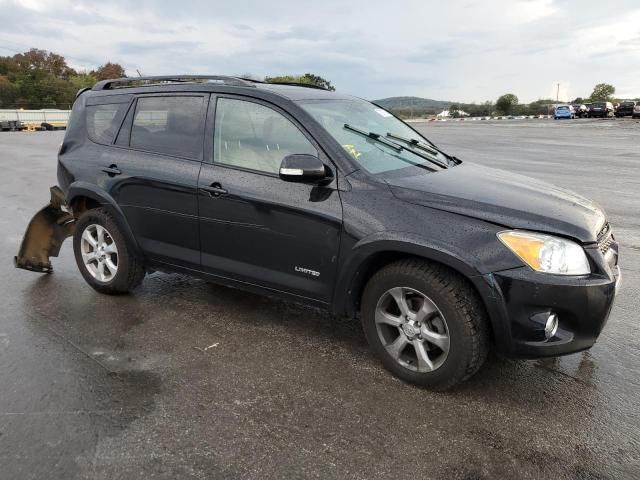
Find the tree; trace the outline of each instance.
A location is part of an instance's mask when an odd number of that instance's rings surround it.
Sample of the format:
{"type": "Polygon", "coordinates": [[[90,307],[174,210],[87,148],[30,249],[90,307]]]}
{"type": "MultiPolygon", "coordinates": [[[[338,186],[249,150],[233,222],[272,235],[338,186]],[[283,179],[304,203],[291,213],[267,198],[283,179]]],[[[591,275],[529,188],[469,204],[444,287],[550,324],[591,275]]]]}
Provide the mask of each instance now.
{"type": "Polygon", "coordinates": [[[270,83],[296,83],[314,85],[331,91],[335,91],[335,87],[332,86],[331,82],[317,75],[310,73],[306,73],[303,75],[285,75],[270,77],[265,77],[265,82],[270,83]]]}
{"type": "Polygon", "coordinates": [[[13,70],[24,75],[30,75],[34,77],[45,75],[66,79],[76,73],[73,69],[67,65],[65,58],[60,55],[42,50],[33,48],[26,52],[17,54],[12,57],[13,70]]]}
{"type": "Polygon", "coordinates": [[[585,103],[585,100],[581,97],[577,97],[573,100],[572,104],[581,104],[585,103]]]}
{"type": "Polygon", "coordinates": [[[92,71],[89,73],[99,81],[102,80],[118,78],[126,77],[126,73],[124,69],[121,65],[117,63],[108,62],[94,71],[92,71]]]}
{"type": "Polygon", "coordinates": [[[75,94],[71,94],[69,86],[69,79],[76,74],[75,70],[68,66],[63,56],[54,53],[36,49],[31,49],[27,52],[15,54],[11,57],[0,57],[0,71],[6,79],[3,83],[1,97],[3,106],[7,107],[28,108],[68,108],[75,94]],[[7,86],[7,81],[11,86],[7,86]]]}
{"type": "Polygon", "coordinates": [[[511,93],[507,93],[498,98],[496,102],[496,107],[499,112],[505,115],[511,114],[517,104],[518,106],[518,97],[511,93]]]}
{"type": "Polygon", "coordinates": [[[14,85],[10,82],[6,76],[0,74],[0,108],[5,108],[11,105],[15,102],[16,93],[16,89],[14,85]]]}
{"type": "Polygon", "coordinates": [[[553,107],[555,106],[556,102],[554,99],[539,99],[529,104],[529,115],[548,115],[553,107]]]}
{"type": "Polygon", "coordinates": [[[604,83],[600,83],[595,86],[591,95],[591,100],[598,101],[609,101],[613,99],[613,95],[615,92],[615,87],[609,84],[604,83]]]}
{"type": "MultiPolygon", "coordinates": [[[[64,57],[55,53],[37,49],[31,49],[25,52],[16,54],[12,56],[0,57],[0,108],[23,108],[30,109],[53,108],[70,108],[79,89],[92,86],[98,79],[90,73],[84,72],[77,72],[68,65],[64,57]]],[[[96,71],[103,78],[124,76],[124,69],[118,64],[108,62],[96,71]]]]}

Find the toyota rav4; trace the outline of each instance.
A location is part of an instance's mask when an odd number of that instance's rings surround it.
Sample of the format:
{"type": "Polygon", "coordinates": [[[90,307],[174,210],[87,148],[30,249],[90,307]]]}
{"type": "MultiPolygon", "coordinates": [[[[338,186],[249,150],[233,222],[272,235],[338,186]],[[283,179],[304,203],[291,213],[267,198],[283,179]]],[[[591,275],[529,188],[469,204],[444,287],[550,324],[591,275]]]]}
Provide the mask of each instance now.
{"type": "Polygon", "coordinates": [[[17,267],[48,274],[65,238],[72,236],[78,270],[90,286],[106,295],[131,292],[150,271],[182,272],[222,284],[318,305],[337,315],[361,318],[364,333],[374,353],[396,377],[442,391],[470,377],[481,367],[490,348],[510,357],[529,358],[563,355],[592,347],[609,316],[619,280],[618,245],[602,209],[584,197],[533,179],[463,161],[446,152],[386,110],[364,100],[316,88],[270,84],[224,76],[175,76],[107,80],[78,93],[58,158],[58,186],[51,188],[51,202],[31,220],[15,261],[17,267]]]}

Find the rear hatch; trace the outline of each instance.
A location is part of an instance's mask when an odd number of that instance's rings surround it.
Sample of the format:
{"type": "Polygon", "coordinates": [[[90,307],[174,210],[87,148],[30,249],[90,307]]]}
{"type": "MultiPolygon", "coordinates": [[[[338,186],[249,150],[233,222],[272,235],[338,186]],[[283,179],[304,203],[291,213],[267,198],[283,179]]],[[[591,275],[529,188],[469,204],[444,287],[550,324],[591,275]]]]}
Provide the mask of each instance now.
{"type": "Polygon", "coordinates": [[[621,113],[625,113],[630,114],[634,111],[633,110],[635,103],[633,102],[623,102],[618,108],[618,112],[621,113]]]}

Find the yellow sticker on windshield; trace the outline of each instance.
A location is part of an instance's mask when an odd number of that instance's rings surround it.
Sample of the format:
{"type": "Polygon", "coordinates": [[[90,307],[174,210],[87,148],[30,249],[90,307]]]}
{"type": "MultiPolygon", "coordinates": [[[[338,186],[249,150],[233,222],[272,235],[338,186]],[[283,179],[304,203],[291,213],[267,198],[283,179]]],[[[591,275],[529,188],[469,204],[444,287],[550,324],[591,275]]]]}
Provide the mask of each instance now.
{"type": "Polygon", "coordinates": [[[360,155],[361,157],[361,152],[358,152],[354,145],[349,144],[346,144],[342,145],[345,150],[356,159],[358,159],[360,155]]]}

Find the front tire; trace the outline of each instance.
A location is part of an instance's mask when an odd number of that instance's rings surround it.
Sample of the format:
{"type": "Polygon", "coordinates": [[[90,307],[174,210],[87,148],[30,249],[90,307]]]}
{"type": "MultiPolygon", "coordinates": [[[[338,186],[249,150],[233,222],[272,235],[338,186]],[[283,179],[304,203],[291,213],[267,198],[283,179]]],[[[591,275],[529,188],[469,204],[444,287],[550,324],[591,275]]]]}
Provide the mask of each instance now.
{"type": "Polygon", "coordinates": [[[475,374],[485,361],[488,353],[489,329],[485,311],[475,290],[458,274],[442,266],[415,259],[408,259],[393,263],[374,274],[367,284],[362,299],[362,322],[365,335],[373,351],[387,369],[397,377],[407,382],[435,390],[447,390],[475,374]]]}
{"type": "Polygon", "coordinates": [[[132,246],[127,241],[115,219],[103,208],[88,210],[82,214],[76,223],[73,239],[74,253],[79,270],[87,283],[98,292],[110,295],[128,293],[141,283],[145,275],[144,265],[132,246]]]}

